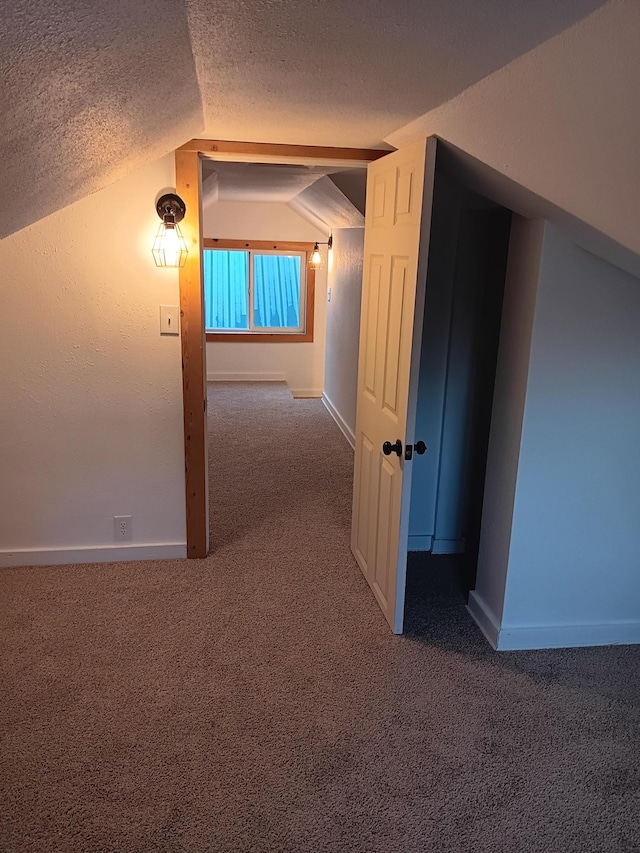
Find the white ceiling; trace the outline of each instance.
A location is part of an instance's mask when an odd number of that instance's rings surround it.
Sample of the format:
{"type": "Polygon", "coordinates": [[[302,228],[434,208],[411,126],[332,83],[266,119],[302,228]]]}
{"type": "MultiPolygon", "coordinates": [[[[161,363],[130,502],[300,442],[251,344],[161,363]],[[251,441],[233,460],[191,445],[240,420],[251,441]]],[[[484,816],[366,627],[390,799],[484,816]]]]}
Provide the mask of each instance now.
{"type": "Polygon", "coordinates": [[[362,214],[366,180],[366,168],[350,169],[346,167],[285,164],[246,163],[204,160],[202,170],[202,198],[205,207],[217,202],[233,202],[286,203],[297,213],[322,231],[328,233],[338,228],[364,227],[364,218],[362,214]],[[334,180],[341,184],[339,189],[334,180]]]}
{"type": "Polygon", "coordinates": [[[342,170],[332,166],[309,166],[293,164],[273,164],[226,162],[207,160],[203,162],[203,184],[213,177],[217,188],[216,201],[258,202],[288,202],[323,177],[342,170]]]}
{"type": "Polygon", "coordinates": [[[0,6],[0,182],[6,202],[0,208],[0,238],[116,180],[197,135],[231,139],[377,147],[392,132],[604,5],[602,0],[406,0],[234,0],[116,0],[108,4],[90,0],[15,0],[0,6]]]}

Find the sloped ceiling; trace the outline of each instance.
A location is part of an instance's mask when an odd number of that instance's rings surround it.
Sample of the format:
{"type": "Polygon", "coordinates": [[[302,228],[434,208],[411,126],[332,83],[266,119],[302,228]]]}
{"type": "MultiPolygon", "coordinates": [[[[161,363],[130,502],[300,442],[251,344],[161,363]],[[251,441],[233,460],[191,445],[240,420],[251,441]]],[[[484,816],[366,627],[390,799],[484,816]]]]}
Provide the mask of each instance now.
{"type": "Polygon", "coordinates": [[[0,238],[102,187],[197,135],[231,139],[377,147],[389,133],[438,105],[603,5],[601,0],[432,0],[328,0],[304,4],[294,0],[116,0],[106,4],[89,0],[15,0],[0,7],[0,184],[4,201],[0,209],[0,238]]]}
{"type": "Polygon", "coordinates": [[[323,177],[291,199],[288,203],[289,207],[313,224],[326,229],[330,232],[343,228],[363,228],[365,223],[363,215],[344,192],[336,186],[333,175],[323,177]]]}
{"type": "Polygon", "coordinates": [[[323,177],[336,170],[336,167],[322,166],[309,166],[293,164],[271,164],[227,162],[204,160],[202,169],[203,183],[207,182],[212,175],[216,177],[218,201],[257,202],[288,202],[293,198],[323,177]]]}
{"type": "Polygon", "coordinates": [[[328,233],[339,228],[364,227],[364,197],[366,189],[366,168],[350,169],[333,166],[310,166],[294,164],[271,164],[231,162],[204,160],[202,170],[202,199],[205,207],[217,202],[232,201],[236,202],[285,203],[322,232],[328,233]]]}
{"type": "Polygon", "coordinates": [[[0,12],[0,184],[3,199],[0,209],[0,238],[120,178],[142,164],[166,153],[202,129],[203,117],[185,7],[174,0],[120,0],[98,3],[93,0],[19,0],[2,4],[0,12]]]}
{"type": "Polygon", "coordinates": [[[639,276],[640,267],[620,251],[620,246],[640,256],[640,110],[637,105],[640,86],[639,36],[640,32],[640,3],[635,0],[613,0],[602,9],[518,59],[387,138],[397,147],[417,136],[435,134],[540,197],[529,209],[566,226],[566,212],[610,239],[609,249],[594,235],[589,238],[586,247],[639,276]],[[558,208],[554,213],[545,202],[558,208]]]}
{"type": "Polygon", "coordinates": [[[379,147],[386,136],[412,119],[442,103],[603,5],[604,0],[385,0],[234,0],[188,0],[189,18],[205,115],[206,134],[215,138],[346,146],[379,147]]]}

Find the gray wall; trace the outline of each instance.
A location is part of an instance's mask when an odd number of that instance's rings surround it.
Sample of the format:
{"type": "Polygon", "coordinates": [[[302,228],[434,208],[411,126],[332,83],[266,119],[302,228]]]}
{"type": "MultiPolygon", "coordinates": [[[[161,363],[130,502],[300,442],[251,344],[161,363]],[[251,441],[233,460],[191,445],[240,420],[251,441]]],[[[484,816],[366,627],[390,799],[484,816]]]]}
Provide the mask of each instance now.
{"type": "Polygon", "coordinates": [[[593,626],[592,641],[640,641],[640,388],[640,281],[574,245],[553,226],[546,226],[534,324],[513,519],[503,626],[572,626],[579,642],[581,626],[593,626]]]}
{"type": "Polygon", "coordinates": [[[513,216],[502,315],[502,321],[488,452],[475,598],[498,626],[502,613],[511,539],[512,518],[529,363],[530,346],[545,223],[513,216]]]}
{"type": "Polygon", "coordinates": [[[333,232],[333,248],[328,273],[328,286],[331,292],[331,301],[327,304],[326,323],[326,349],[324,395],[325,402],[332,410],[353,446],[355,432],[358,358],[364,236],[364,228],[351,229],[339,229],[333,232]]]}
{"type": "Polygon", "coordinates": [[[460,190],[457,184],[450,182],[442,171],[437,172],[435,181],[428,269],[420,359],[418,397],[416,411],[415,439],[425,441],[429,451],[422,456],[414,456],[409,527],[409,550],[432,550],[434,539],[440,474],[451,316],[454,288],[460,207],[460,190]]]}
{"type": "Polygon", "coordinates": [[[554,226],[545,225],[536,284],[538,224],[519,222],[516,227],[508,302],[505,308],[491,442],[477,587],[470,602],[471,611],[498,648],[535,648],[640,642],[640,335],[640,281],[576,246],[554,226]]]}

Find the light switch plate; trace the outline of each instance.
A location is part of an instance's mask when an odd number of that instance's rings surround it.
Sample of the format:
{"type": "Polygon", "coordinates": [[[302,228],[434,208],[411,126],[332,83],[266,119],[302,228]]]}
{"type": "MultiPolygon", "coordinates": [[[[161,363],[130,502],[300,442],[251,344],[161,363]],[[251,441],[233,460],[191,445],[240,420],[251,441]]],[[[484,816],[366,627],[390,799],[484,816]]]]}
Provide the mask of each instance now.
{"type": "Polygon", "coordinates": [[[160,305],[160,331],[161,335],[179,335],[180,331],[180,314],[178,306],[160,305]]]}

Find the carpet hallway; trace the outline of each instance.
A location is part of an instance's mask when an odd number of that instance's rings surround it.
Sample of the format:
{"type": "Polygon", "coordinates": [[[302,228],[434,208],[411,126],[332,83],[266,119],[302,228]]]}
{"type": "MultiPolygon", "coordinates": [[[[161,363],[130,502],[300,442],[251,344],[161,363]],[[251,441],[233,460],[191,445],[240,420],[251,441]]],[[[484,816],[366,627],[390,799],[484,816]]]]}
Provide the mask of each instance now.
{"type": "Polygon", "coordinates": [[[640,850],[640,647],[619,647],[497,654],[490,649],[463,607],[445,563],[411,559],[405,636],[392,637],[349,551],[352,451],[319,401],[294,401],[283,385],[215,384],[209,387],[212,551],[208,559],[1,570],[0,753],[0,853],[347,853],[596,853],[640,850]]]}

